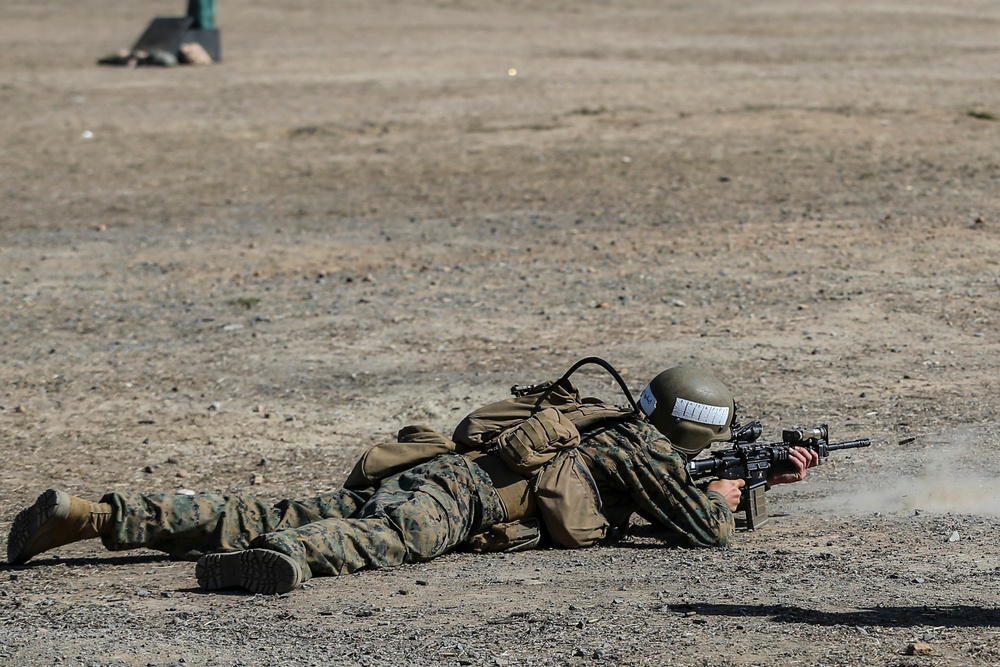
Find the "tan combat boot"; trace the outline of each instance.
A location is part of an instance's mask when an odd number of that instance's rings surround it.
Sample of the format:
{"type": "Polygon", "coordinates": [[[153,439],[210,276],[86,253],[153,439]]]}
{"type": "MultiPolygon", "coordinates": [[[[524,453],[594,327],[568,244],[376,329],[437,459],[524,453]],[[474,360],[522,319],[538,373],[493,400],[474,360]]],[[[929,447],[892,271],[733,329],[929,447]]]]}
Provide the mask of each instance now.
{"type": "Polygon", "coordinates": [[[7,544],[7,558],[10,565],[18,565],[45,551],[77,541],[94,538],[107,534],[111,527],[113,510],[110,504],[85,501],[58,490],[50,489],[39,496],[35,503],[18,514],[12,523],[7,544]]]}
{"type": "Polygon", "coordinates": [[[204,554],[196,564],[196,577],[202,589],[211,591],[233,588],[243,588],[254,593],[270,595],[284,593],[299,587],[303,581],[303,575],[300,566],[293,558],[277,551],[256,548],[235,552],[204,554]]]}

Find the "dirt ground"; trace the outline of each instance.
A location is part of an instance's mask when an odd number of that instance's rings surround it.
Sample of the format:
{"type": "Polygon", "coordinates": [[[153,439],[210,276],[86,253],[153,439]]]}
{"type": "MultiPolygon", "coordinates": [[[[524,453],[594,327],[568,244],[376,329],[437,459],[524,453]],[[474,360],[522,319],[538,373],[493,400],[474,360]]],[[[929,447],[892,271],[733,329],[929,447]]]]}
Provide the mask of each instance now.
{"type": "MultiPolygon", "coordinates": [[[[770,491],[771,523],[721,551],[668,550],[647,539],[616,547],[479,556],[454,553],[431,563],[308,582],[302,590],[276,597],[200,593],[192,565],[144,552],[110,554],[93,541],[62,548],[21,567],[0,566],[0,665],[67,665],[1000,665],[1000,536],[994,528],[1000,511],[1000,339],[1000,6],[987,0],[849,2],[633,0],[429,0],[218,3],[225,62],[214,67],[98,68],[95,60],[133,42],[153,16],[183,13],[184,2],[8,1],[0,5],[0,320],[0,536],[18,510],[50,486],[93,498],[113,489],[241,491],[275,499],[306,496],[340,485],[358,454],[408,423],[426,423],[447,433],[470,408],[504,397],[510,385],[552,379],[581,357],[598,354],[620,367],[634,392],[666,365],[694,362],[714,369],[773,440],[784,426],[829,423],[834,439],[872,437],[873,447],[834,457],[803,483],[770,491]]],[[[587,393],[620,399],[608,377],[590,370],[578,377],[587,393]]]]}

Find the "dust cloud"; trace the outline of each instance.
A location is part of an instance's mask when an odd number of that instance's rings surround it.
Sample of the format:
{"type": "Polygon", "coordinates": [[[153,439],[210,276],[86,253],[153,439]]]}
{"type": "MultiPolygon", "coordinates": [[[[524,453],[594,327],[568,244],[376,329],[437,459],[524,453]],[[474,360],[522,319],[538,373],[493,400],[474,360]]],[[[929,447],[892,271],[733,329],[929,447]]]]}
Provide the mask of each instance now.
{"type": "Polygon", "coordinates": [[[1000,491],[995,480],[963,478],[944,479],[928,476],[921,478],[906,478],[893,480],[883,488],[878,488],[827,500],[847,513],[894,513],[921,510],[931,512],[996,516],[1000,514],[1000,491]]]}
{"type": "MultiPolygon", "coordinates": [[[[984,450],[1000,447],[997,437],[984,438],[982,433],[975,435],[967,430],[939,439],[928,439],[914,446],[925,450],[920,458],[927,461],[916,470],[883,470],[881,476],[866,479],[849,490],[842,489],[816,501],[815,507],[841,514],[895,513],[920,510],[928,512],[996,516],[1000,514],[1000,471],[983,469],[982,462],[994,458],[978,455],[984,450]]],[[[905,447],[908,445],[889,445],[895,447],[905,447]]]]}

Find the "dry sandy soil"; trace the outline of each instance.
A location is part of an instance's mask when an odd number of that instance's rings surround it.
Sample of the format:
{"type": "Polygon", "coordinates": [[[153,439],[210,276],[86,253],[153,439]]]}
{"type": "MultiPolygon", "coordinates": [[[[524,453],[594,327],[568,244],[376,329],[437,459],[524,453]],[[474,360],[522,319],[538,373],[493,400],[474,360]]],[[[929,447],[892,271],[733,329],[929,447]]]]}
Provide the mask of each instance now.
{"type": "MultiPolygon", "coordinates": [[[[313,581],[280,598],[198,592],[192,566],[148,552],[109,554],[93,541],[62,548],[21,567],[0,567],[0,665],[999,665],[1000,385],[1000,7],[990,0],[768,1],[594,0],[220,2],[224,62],[216,67],[98,68],[96,59],[132,43],[153,16],[183,13],[184,2],[7,0],[0,7],[0,458],[0,535],[18,510],[51,485],[94,499],[110,489],[238,491],[274,498],[305,496],[339,485],[361,451],[412,422],[447,431],[472,407],[503,397],[511,384],[552,379],[581,357],[600,354],[622,369],[634,392],[666,365],[696,362],[716,370],[773,440],[783,426],[829,422],[834,439],[872,437],[873,447],[837,457],[799,484],[769,492],[772,522],[722,551],[671,550],[644,539],[616,547],[485,556],[453,554],[429,564],[313,581]]],[[[614,385],[597,371],[578,376],[588,393],[616,398],[614,385]]]]}

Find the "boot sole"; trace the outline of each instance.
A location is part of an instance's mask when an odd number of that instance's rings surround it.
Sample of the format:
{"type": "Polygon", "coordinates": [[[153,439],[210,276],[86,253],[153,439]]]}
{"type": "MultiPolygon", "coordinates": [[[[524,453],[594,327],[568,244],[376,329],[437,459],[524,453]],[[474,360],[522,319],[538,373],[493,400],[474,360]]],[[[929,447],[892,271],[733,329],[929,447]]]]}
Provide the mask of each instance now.
{"type": "Polygon", "coordinates": [[[299,587],[303,581],[300,567],[297,562],[285,554],[265,549],[249,549],[244,551],[227,553],[208,554],[200,558],[196,566],[196,576],[201,589],[209,591],[236,588],[243,588],[254,593],[269,595],[285,593],[299,587]]]}
{"type": "Polygon", "coordinates": [[[33,505],[21,511],[14,519],[8,536],[7,551],[8,564],[15,565],[22,564],[41,551],[35,551],[36,545],[46,537],[49,526],[62,520],[68,516],[71,502],[68,494],[54,489],[49,489],[42,493],[33,505]]]}

